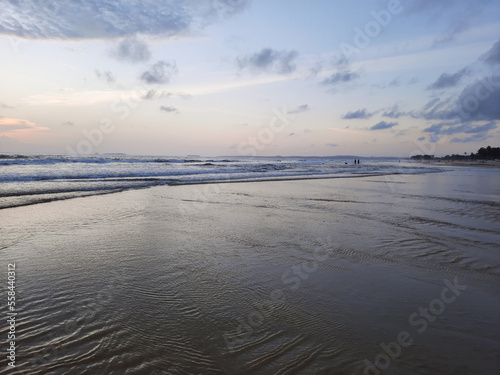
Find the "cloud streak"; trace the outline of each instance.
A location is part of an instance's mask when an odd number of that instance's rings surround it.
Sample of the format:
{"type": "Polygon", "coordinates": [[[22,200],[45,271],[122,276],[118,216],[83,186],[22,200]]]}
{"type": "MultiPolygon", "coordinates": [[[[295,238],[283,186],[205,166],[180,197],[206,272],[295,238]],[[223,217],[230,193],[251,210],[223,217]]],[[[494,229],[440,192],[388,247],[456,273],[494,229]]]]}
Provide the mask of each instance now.
{"type": "Polygon", "coordinates": [[[2,102],[0,102],[0,108],[5,109],[14,109],[15,107],[8,105],[2,102]]]}
{"type": "Polygon", "coordinates": [[[369,113],[366,108],[351,112],[347,112],[343,117],[342,115],[342,119],[367,119],[371,118],[374,114],[375,113],[369,113]]]}
{"type": "Polygon", "coordinates": [[[383,112],[382,116],[385,117],[396,119],[400,117],[409,115],[409,113],[405,112],[399,110],[399,107],[396,103],[392,108],[391,110],[387,110],[383,112]]]}
{"type": "Polygon", "coordinates": [[[457,36],[465,31],[469,28],[469,26],[468,22],[463,19],[456,19],[450,26],[445,34],[440,36],[436,38],[434,42],[434,46],[435,46],[449,42],[455,40],[456,36],[457,36]]]}
{"type": "Polygon", "coordinates": [[[499,39],[486,54],[482,56],[483,61],[489,65],[499,65],[500,63],[500,39],[499,39]]]}
{"type": "Polygon", "coordinates": [[[467,68],[464,68],[459,71],[453,74],[449,74],[445,73],[441,74],[436,81],[427,87],[428,90],[434,90],[447,88],[456,86],[464,76],[468,74],[471,71],[467,68]]]}
{"type": "Polygon", "coordinates": [[[345,71],[338,72],[333,74],[329,77],[324,79],[321,83],[324,85],[335,85],[341,83],[346,83],[354,80],[359,78],[361,76],[356,72],[354,72],[349,70],[345,70],[345,71]]]}
{"type": "Polygon", "coordinates": [[[304,104],[299,106],[295,109],[288,111],[288,114],[297,114],[309,111],[310,109],[309,105],[308,104],[304,104]]]}
{"type": "Polygon", "coordinates": [[[475,134],[473,135],[468,137],[462,138],[458,138],[456,137],[451,139],[450,142],[451,143],[465,143],[474,142],[483,141],[489,138],[489,136],[485,134],[475,134]]]}
{"type": "Polygon", "coordinates": [[[396,126],[399,124],[396,122],[391,122],[381,121],[371,127],[370,128],[369,130],[379,130],[388,129],[396,126]]]}
{"type": "Polygon", "coordinates": [[[177,108],[170,106],[161,106],[160,109],[162,111],[170,113],[173,112],[178,112],[177,108]]]}
{"type": "Polygon", "coordinates": [[[478,121],[485,121],[500,120],[500,107],[498,104],[500,101],[500,76],[496,75],[484,77],[484,78],[466,86],[457,97],[451,97],[443,99],[435,98],[430,101],[418,112],[412,115],[417,118],[423,118],[427,120],[437,120],[448,121],[453,120],[459,123],[478,121]]]}
{"type": "Polygon", "coordinates": [[[281,74],[289,74],[296,70],[295,60],[298,55],[298,52],[293,50],[289,51],[283,50],[279,51],[271,48],[263,48],[261,51],[245,56],[237,58],[237,64],[240,70],[248,69],[254,73],[271,72],[281,74]]]}
{"type": "Polygon", "coordinates": [[[16,131],[35,130],[51,130],[45,127],[38,126],[34,123],[28,120],[23,119],[9,118],[0,118],[0,134],[5,134],[10,133],[16,131]]]}
{"type": "Polygon", "coordinates": [[[184,35],[192,33],[208,24],[237,13],[245,9],[249,4],[251,0],[245,0],[190,1],[123,0],[103,0],[95,1],[75,0],[71,1],[49,0],[33,0],[31,1],[3,1],[2,6],[2,12],[0,16],[0,34],[35,39],[80,39],[113,38],[132,36],[138,34],[167,36],[184,35]]]}
{"type": "Polygon", "coordinates": [[[488,132],[497,128],[496,123],[492,121],[483,125],[478,125],[466,124],[458,125],[454,126],[453,124],[445,123],[441,123],[433,125],[430,127],[423,130],[425,132],[429,132],[447,135],[462,133],[470,134],[483,133],[488,132]]]}
{"type": "Polygon", "coordinates": [[[98,78],[105,81],[109,83],[112,83],[116,81],[116,80],[112,72],[108,71],[101,71],[97,69],[96,68],[95,73],[97,77],[98,78]]]}

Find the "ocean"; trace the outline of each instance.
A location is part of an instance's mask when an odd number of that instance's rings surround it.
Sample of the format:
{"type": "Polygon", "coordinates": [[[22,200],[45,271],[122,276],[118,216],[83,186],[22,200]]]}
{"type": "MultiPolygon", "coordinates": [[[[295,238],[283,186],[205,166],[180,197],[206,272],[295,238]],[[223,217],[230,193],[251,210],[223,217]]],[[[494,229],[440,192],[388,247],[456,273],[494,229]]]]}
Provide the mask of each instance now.
{"type": "Polygon", "coordinates": [[[72,158],[57,156],[11,157],[2,157],[2,208],[0,212],[0,257],[5,291],[9,277],[15,277],[15,306],[9,311],[5,292],[2,307],[0,374],[176,375],[208,374],[345,375],[401,374],[406,375],[497,375],[500,368],[500,172],[499,168],[442,166],[395,160],[363,160],[356,166],[351,159],[317,158],[162,158],[119,156],[72,158]],[[13,351],[6,337],[15,334],[13,351]],[[14,367],[10,366],[9,352],[14,354],[14,367]],[[16,314],[10,324],[8,313],[16,314]]]}
{"type": "Polygon", "coordinates": [[[12,207],[42,202],[149,187],[157,185],[182,185],[186,184],[270,180],[275,179],[296,179],[306,178],[364,176],[370,175],[424,173],[438,170],[431,167],[405,161],[401,164],[397,158],[365,158],[359,165],[354,163],[354,157],[261,157],[257,158],[241,157],[217,158],[113,155],[75,156],[61,155],[34,155],[0,154],[0,208],[12,207]]]}

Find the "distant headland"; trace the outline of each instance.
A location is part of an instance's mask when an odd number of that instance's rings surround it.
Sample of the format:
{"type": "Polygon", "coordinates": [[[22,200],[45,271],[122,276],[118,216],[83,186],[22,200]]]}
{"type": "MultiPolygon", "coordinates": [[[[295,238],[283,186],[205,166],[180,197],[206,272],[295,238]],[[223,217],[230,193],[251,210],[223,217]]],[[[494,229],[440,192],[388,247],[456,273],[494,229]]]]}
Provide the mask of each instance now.
{"type": "Polygon", "coordinates": [[[494,147],[488,146],[486,147],[481,147],[476,153],[472,153],[468,154],[465,151],[463,155],[457,154],[447,155],[443,157],[436,157],[433,155],[423,154],[425,155],[415,155],[410,157],[410,159],[420,161],[442,161],[440,160],[449,161],[500,161],[500,147],[494,147]]]}

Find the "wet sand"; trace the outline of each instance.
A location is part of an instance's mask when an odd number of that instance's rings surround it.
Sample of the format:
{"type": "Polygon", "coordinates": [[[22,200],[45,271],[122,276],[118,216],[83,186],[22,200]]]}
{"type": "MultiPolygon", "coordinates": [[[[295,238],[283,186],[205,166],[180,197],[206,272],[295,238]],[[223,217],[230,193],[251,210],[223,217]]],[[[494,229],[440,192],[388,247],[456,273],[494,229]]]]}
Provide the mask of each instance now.
{"type": "MultiPolygon", "coordinates": [[[[18,313],[17,368],[12,372],[3,358],[0,374],[451,374],[497,374],[500,366],[500,250],[500,176],[497,170],[486,168],[462,168],[441,173],[315,180],[184,186],[165,186],[0,210],[2,225],[0,254],[5,271],[8,263],[16,263],[18,313]]],[[[0,325],[0,336],[7,335],[7,325],[0,325]]]]}

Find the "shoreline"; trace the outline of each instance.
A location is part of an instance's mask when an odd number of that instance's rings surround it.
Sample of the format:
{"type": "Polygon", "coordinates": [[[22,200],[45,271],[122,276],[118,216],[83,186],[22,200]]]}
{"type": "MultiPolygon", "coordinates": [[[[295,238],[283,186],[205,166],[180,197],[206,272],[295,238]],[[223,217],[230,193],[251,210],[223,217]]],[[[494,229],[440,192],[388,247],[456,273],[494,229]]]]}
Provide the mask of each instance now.
{"type": "MultiPolygon", "coordinates": [[[[278,182],[291,181],[324,180],[359,178],[368,177],[406,175],[410,176],[431,173],[440,173],[444,171],[435,171],[428,171],[420,173],[403,173],[399,172],[389,173],[366,173],[343,175],[329,175],[321,176],[321,175],[289,177],[289,176],[254,179],[234,179],[203,181],[191,181],[175,183],[153,184],[149,186],[133,187],[110,191],[95,190],[95,193],[73,196],[62,196],[50,198],[42,198],[38,201],[17,203],[0,207],[0,211],[2,210],[53,202],[104,195],[151,188],[159,186],[172,186],[176,187],[181,186],[210,185],[218,185],[242,183],[278,182]]],[[[67,194],[67,192],[62,192],[57,194],[67,194]]],[[[38,194],[32,194],[28,196],[33,196],[38,194]]],[[[47,195],[43,193],[39,195],[47,195]]]]}
{"type": "Polygon", "coordinates": [[[471,160],[469,161],[465,160],[463,161],[439,159],[424,161],[411,161],[416,162],[421,164],[432,165],[448,166],[467,167],[483,167],[496,168],[500,168],[500,161],[496,160],[471,160]]]}

